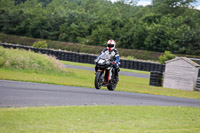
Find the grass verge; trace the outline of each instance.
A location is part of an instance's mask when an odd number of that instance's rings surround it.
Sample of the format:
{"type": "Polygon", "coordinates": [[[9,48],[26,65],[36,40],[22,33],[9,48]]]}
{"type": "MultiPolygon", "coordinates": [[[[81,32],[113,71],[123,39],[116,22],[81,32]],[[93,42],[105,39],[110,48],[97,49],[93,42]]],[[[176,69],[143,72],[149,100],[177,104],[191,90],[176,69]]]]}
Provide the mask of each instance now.
{"type": "Polygon", "coordinates": [[[19,49],[8,49],[1,47],[0,48],[0,68],[6,68],[19,70],[28,71],[36,73],[46,73],[50,74],[55,73],[53,74],[61,73],[65,73],[65,67],[57,60],[54,57],[28,51],[19,49]]]}
{"type": "MultiPolygon", "coordinates": [[[[96,66],[93,64],[79,63],[75,62],[65,61],[61,61],[61,63],[68,65],[73,65],[78,66],[89,67],[93,68],[96,66]]],[[[145,74],[150,74],[150,72],[143,71],[135,70],[128,69],[120,68],[121,71],[128,72],[138,73],[145,74]]]]}
{"type": "MultiPolygon", "coordinates": [[[[84,87],[94,88],[94,80],[95,76],[94,72],[90,71],[82,70],[77,69],[67,68],[68,75],[64,74],[64,75],[60,74],[56,75],[44,74],[40,74],[29,72],[20,71],[16,70],[0,69],[0,80],[12,80],[23,81],[32,82],[45,83],[61,85],[77,86],[84,87]]],[[[118,85],[117,86],[116,90],[121,91],[135,92],[142,93],[160,95],[161,95],[190,98],[196,99],[200,99],[200,92],[193,91],[189,91],[170,89],[166,88],[149,86],[149,79],[139,78],[120,75],[119,78],[120,80],[118,85]]],[[[104,87],[102,87],[102,89],[107,89],[104,87]]]]}
{"type": "Polygon", "coordinates": [[[17,133],[26,132],[30,133],[41,132],[55,133],[78,132],[86,132],[84,133],[93,132],[114,132],[123,132],[146,133],[198,133],[200,129],[199,125],[200,121],[200,108],[186,107],[170,107],[148,106],[82,106],[76,107],[70,106],[72,107],[48,107],[14,108],[6,108],[0,109],[0,131],[3,133],[13,132],[17,133]]]}

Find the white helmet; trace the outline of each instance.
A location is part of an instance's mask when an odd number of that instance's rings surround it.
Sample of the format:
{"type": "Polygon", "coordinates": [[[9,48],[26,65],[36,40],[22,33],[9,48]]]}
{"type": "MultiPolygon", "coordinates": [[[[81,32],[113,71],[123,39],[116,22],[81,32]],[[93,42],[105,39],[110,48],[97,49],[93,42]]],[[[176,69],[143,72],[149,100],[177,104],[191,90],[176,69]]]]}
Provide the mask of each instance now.
{"type": "Polygon", "coordinates": [[[116,42],[113,40],[109,40],[107,43],[107,47],[110,51],[111,50],[115,49],[116,46],[116,42]]]}

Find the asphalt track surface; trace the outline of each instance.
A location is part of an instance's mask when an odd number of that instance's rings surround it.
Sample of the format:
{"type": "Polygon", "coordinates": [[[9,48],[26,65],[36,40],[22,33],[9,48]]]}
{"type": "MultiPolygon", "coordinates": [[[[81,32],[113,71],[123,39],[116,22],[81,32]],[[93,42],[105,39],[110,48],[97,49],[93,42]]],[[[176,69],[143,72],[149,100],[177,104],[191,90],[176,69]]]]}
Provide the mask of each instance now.
{"type": "Polygon", "coordinates": [[[139,105],[144,106],[148,105],[161,106],[183,106],[200,107],[200,100],[196,99],[181,98],[165,96],[152,95],[148,94],[144,94],[118,91],[98,90],[91,88],[76,87],[68,86],[57,85],[45,84],[25,82],[14,81],[0,80],[0,108],[11,107],[15,107],[50,106],[57,106],[86,105],[139,105]]]}
{"type": "MultiPolygon", "coordinates": [[[[132,77],[147,78],[148,78],[149,80],[150,76],[149,74],[143,74],[139,73],[127,72],[121,71],[120,70],[119,75],[131,76],[132,77]]],[[[80,69],[91,71],[95,71],[94,68],[88,67],[79,66],[71,65],[63,65],[67,68],[71,68],[80,69]]]]}

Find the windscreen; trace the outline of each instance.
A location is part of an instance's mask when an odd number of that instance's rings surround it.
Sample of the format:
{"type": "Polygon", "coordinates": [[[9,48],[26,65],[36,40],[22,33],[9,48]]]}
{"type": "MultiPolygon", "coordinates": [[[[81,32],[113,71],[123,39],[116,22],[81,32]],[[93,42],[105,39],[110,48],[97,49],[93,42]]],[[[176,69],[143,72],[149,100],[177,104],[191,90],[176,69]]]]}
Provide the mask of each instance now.
{"type": "Polygon", "coordinates": [[[110,59],[111,57],[111,55],[104,53],[103,53],[100,58],[103,59],[110,59]]]}

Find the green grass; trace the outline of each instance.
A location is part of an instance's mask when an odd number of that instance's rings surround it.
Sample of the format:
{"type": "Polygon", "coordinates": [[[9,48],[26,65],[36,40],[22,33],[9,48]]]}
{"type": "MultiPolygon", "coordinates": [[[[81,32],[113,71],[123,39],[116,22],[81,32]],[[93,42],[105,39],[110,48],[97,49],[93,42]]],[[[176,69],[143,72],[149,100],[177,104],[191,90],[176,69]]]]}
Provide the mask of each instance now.
{"type": "Polygon", "coordinates": [[[4,68],[15,69],[19,70],[28,71],[36,73],[46,73],[50,74],[55,73],[65,73],[65,67],[57,60],[53,57],[41,54],[36,53],[29,51],[18,49],[6,49],[2,47],[0,47],[0,68],[4,68]]]}
{"type": "MultiPolygon", "coordinates": [[[[61,63],[68,65],[74,65],[78,66],[89,67],[93,68],[96,66],[93,64],[79,63],[75,62],[65,61],[61,61],[61,63]]],[[[120,68],[121,71],[128,72],[139,73],[146,74],[150,74],[150,72],[136,70],[126,69],[120,68]]]]}
{"type": "Polygon", "coordinates": [[[199,133],[200,131],[199,122],[200,124],[200,108],[186,107],[170,107],[148,106],[82,106],[76,107],[70,106],[72,107],[42,107],[20,108],[4,108],[0,109],[0,131],[3,133],[22,133],[20,132],[34,133],[38,132],[53,133],[82,132],[87,133],[108,133],[106,132],[114,133],[119,132],[142,133],[199,133]]]}

